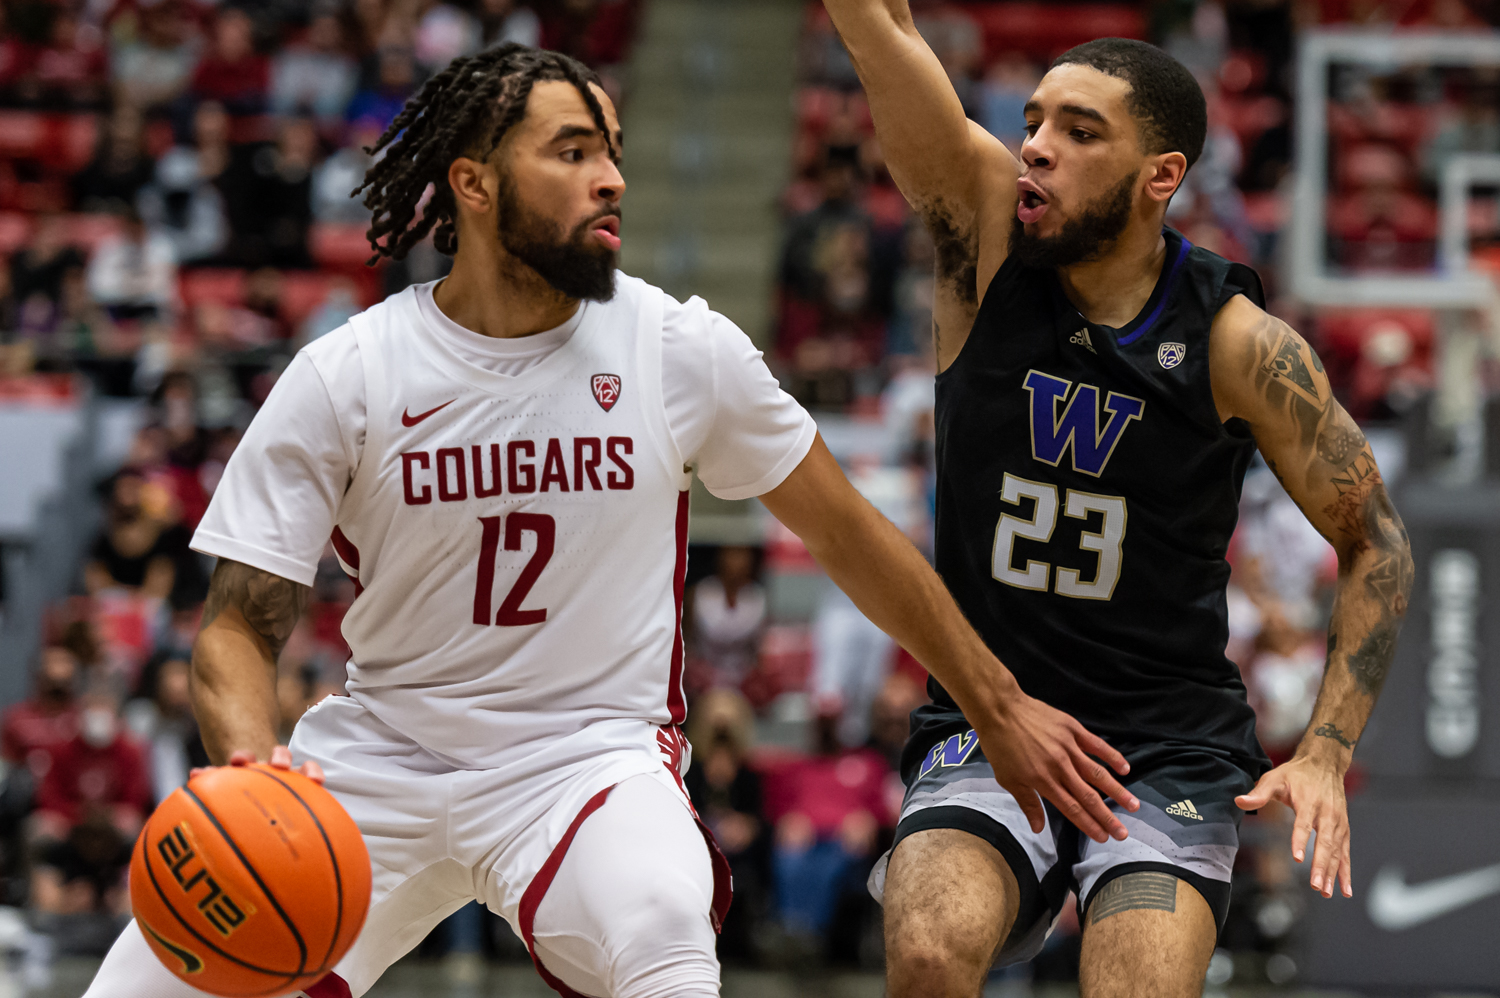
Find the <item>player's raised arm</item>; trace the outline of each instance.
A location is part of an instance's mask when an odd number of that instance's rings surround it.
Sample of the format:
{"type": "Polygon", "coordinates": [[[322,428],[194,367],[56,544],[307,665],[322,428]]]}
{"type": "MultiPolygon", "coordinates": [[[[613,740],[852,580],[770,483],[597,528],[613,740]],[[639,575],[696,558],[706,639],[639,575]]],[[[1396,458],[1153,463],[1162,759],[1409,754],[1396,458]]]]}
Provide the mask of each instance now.
{"type": "Polygon", "coordinates": [[[270,760],[276,747],[279,714],[276,698],[276,662],[309,599],[309,587],[229,559],[220,559],[214,572],[192,658],[192,698],[206,751],[216,764],[229,764],[238,753],[253,759],[270,760]]]}
{"type": "Polygon", "coordinates": [[[1127,836],[1094,787],[1134,811],[1139,804],[1092,755],[1124,775],[1129,768],[1123,756],[1068,715],[1027,696],[967,622],[941,580],[906,537],[853,488],[819,436],[807,456],[783,483],[760,499],[778,519],[801,538],[815,558],[865,615],[915,656],[950,691],[976,732],[1000,784],[1012,793],[1037,832],[1043,829],[1044,813],[1037,794],[1053,802],[1068,820],[1097,841],[1127,836]]]}
{"type": "Polygon", "coordinates": [[[1392,662],[1399,628],[1406,609],[1413,571],[1406,531],[1388,496],[1367,440],[1353,420],[1333,397],[1323,366],[1313,350],[1291,327],[1238,296],[1222,309],[1212,330],[1211,359],[1214,394],[1222,416],[1245,419],[1271,469],[1314,526],[1329,540],[1338,554],[1339,576],[1328,639],[1328,661],[1313,717],[1292,761],[1267,773],[1252,792],[1237,801],[1250,810],[1274,798],[1293,807],[1297,817],[1291,844],[1299,862],[1310,830],[1318,832],[1310,881],[1313,888],[1330,897],[1339,878],[1345,895],[1351,895],[1348,821],[1342,779],[1392,662]]]}
{"type": "Polygon", "coordinates": [[[1013,154],[980,126],[969,121],[941,63],[917,31],[906,0],[825,0],[825,5],[850,54],[868,97],[883,155],[896,185],[931,230],[937,252],[937,275],[942,293],[935,312],[939,367],[946,367],[958,350],[945,349],[941,330],[952,328],[949,345],[961,346],[984,288],[1005,256],[1017,197],[1018,164],[1013,154]]]}

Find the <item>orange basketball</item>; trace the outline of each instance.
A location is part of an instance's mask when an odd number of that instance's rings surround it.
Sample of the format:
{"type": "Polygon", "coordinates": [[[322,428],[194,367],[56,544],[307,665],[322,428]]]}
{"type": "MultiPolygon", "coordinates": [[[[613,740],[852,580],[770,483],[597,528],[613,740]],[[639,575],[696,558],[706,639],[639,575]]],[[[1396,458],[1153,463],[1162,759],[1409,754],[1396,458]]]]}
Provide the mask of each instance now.
{"type": "Polygon", "coordinates": [[[357,826],[331,794],[302,775],[258,764],[246,767],[219,767],[196,776],[165,799],[148,820],[136,844],[129,875],[134,914],[152,949],[167,967],[193,987],[229,998],[283,995],[306,988],[326,974],[352,945],[365,919],[371,892],[371,862],[357,826]]]}

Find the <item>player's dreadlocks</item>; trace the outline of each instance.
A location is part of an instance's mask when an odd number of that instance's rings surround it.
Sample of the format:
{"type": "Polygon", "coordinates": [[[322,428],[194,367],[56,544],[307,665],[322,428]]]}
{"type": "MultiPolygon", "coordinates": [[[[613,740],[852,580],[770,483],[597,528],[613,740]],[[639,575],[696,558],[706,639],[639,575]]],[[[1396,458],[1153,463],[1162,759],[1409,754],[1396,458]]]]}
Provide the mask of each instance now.
{"type": "Polygon", "coordinates": [[[446,174],[452,161],[463,155],[484,159],[496,149],[509,129],[523,119],[530,91],[540,81],[567,80],[577,88],[613,154],[614,150],[601,106],[588,84],[599,84],[599,77],[585,65],[560,53],[507,43],[483,53],[454,59],[445,69],[427,81],[418,94],[408,100],[399,114],[367,153],[374,154],[384,149],[386,154],[367,171],[363,183],[350,194],[352,198],[364,192],[364,204],[374,213],[367,237],[375,253],[370,264],[383,255],[399,261],[435,227],[434,244],[439,251],[450,256],[457,250],[456,205],[446,174]],[[434,191],[420,219],[415,221],[419,202],[430,183],[434,191]]]}

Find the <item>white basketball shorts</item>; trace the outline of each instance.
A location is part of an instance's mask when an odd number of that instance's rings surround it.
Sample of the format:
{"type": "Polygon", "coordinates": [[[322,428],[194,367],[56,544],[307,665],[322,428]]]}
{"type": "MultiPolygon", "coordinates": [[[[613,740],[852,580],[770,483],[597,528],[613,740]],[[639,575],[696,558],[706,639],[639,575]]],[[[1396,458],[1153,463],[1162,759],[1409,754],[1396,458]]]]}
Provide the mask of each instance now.
{"type": "MultiPolygon", "coordinates": [[[[685,741],[676,729],[651,729],[641,738],[622,736],[590,757],[550,767],[545,752],[502,770],[457,770],[398,734],[350,697],[330,697],[304,715],[290,742],[295,762],[316,761],[324,768],[327,786],[361,828],[374,874],[370,909],[360,937],[330,975],[305,993],[311,998],[359,998],[391,964],[418,944],[442,920],[474,898],[505,918],[527,945],[540,974],[559,994],[609,998],[663,998],[670,995],[718,995],[718,966],[714,951],[715,932],[729,901],[728,867],[691,809],[677,771],[685,741]]],[[[85,998],[203,998],[161,966],[133,923],[112,949],[85,998]]]]}

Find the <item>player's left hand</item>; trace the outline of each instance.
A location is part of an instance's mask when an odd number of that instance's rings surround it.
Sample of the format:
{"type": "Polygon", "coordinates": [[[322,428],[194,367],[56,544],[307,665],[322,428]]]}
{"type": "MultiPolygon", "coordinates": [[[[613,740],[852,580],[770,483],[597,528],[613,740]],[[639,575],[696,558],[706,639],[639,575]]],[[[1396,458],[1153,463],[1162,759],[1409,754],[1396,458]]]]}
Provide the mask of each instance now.
{"type": "MultiPolygon", "coordinates": [[[[283,745],[278,745],[272,751],[269,763],[272,768],[296,772],[306,777],[321,786],[325,781],[325,776],[318,763],[310,760],[295,768],[290,749],[283,745]]],[[[242,767],[251,765],[258,761],[254,754],[247,750],[238,750],[231,754],[228,765],[232,767],[242,767]]],[[[191,770],[189,779],[213,767],[201,767],[191,770]]]]}
{"type": "Polygon", "coordinates": [[[1251,792],[1235,799],[1236,806],[1248,811],[1264,807],[1273,799],[1293,809],[1295,818],[1291,840],[1292,855],[1297,862],[1303,862],[1309,833],[1316,833],[1310,879],[1311,887],[1331,899],[1337,882],[1342,880],[1342,894],[1352,898],[1349,822],[1342,773],[1335,767],[1308,757],[1299,756],[1263,775],[1251,792]]]}

